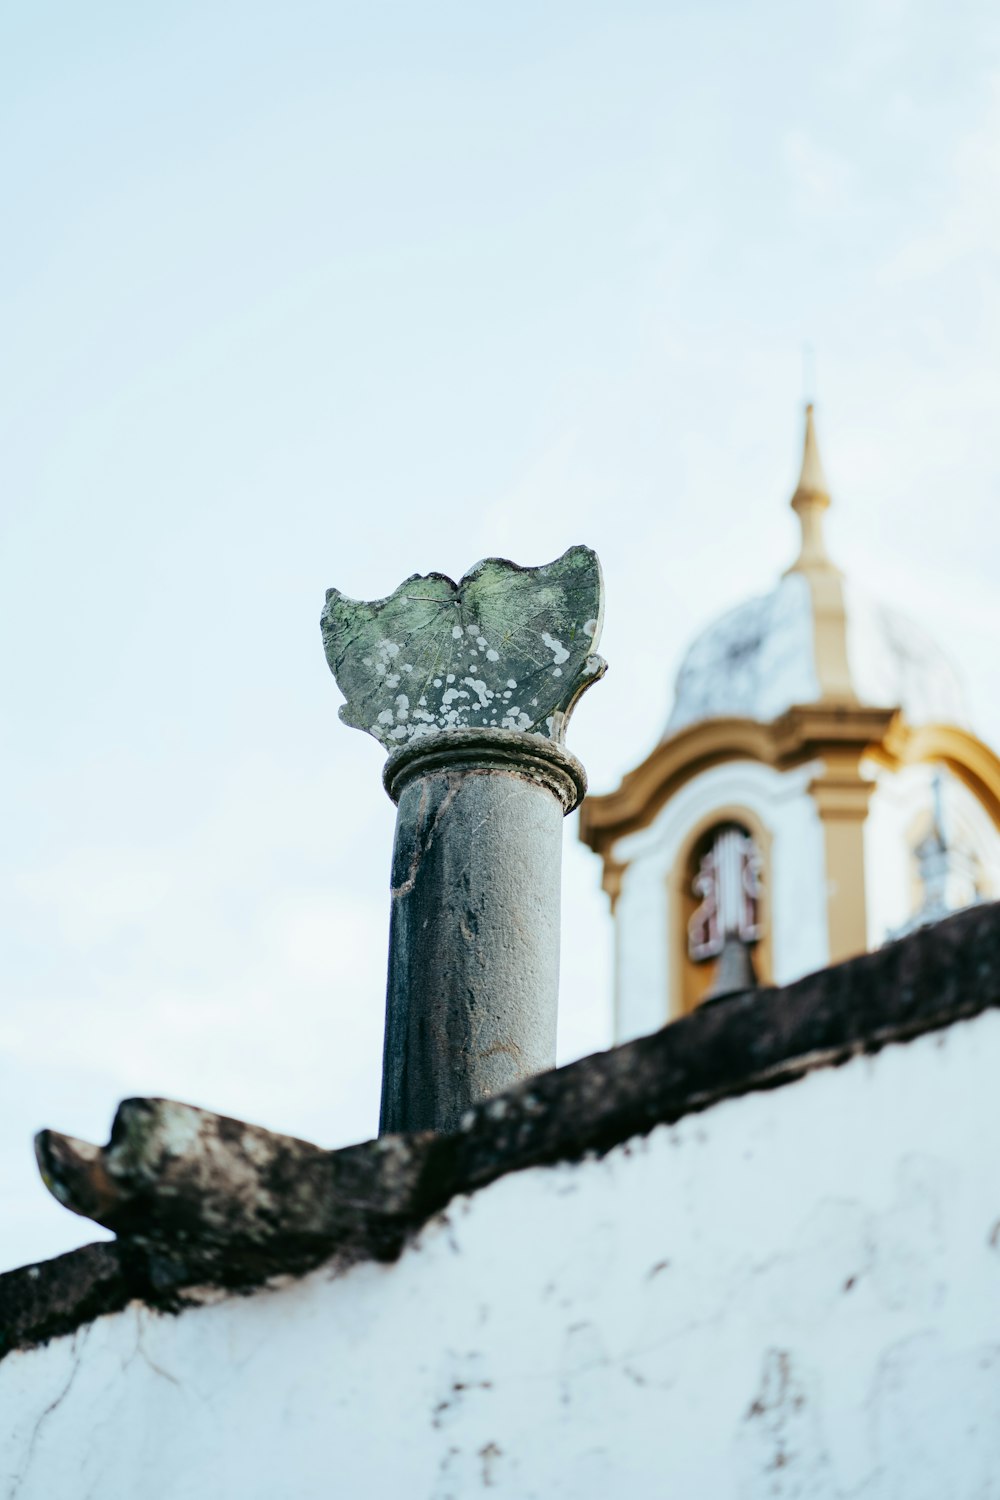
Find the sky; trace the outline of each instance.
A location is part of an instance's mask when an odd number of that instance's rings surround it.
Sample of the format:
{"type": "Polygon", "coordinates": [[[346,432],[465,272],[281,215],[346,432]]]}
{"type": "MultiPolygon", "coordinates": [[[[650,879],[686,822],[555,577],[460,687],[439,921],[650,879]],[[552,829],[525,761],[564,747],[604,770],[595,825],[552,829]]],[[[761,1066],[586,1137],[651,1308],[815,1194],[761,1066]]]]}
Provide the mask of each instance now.
{"type": "MultiPolygon", "coordinates": [[[[326,587],[379,598],[416,570],[460,575],[487,554],[541,564],[577,542],[597,548],[605,568],[607,677],[578,706],[568,737],[597,790],[610,790],[661,735],[682,650],[715,613],[772,585],[795,553],[794,490],[805,394],[815,396],[823,460],[834,495],[827,540],[849,578],[921,619],[963,668],[974,727],[1000,745],[997,573],[1000,537],[1000,11],[993,0],[842,0],[838,3],[507,0],[507,4],[177,0],[169,6],[37,2],[0,11],[0,474],[2,836],[0,840],[0,1270],[102,1237],[47,1196],[34,1167],[30,1138],[43,1125],[104,1142],[118,1100],[135,1094],[175,1097],[335,1147],[377,1130],[393,809],[381,788],[377,742],[341,725],[317,625],[326,587]]],[[[566,824],[560,1059],[609,1045],[611,929],[596,859],[579,844],[574,817],[566,824]]]]}

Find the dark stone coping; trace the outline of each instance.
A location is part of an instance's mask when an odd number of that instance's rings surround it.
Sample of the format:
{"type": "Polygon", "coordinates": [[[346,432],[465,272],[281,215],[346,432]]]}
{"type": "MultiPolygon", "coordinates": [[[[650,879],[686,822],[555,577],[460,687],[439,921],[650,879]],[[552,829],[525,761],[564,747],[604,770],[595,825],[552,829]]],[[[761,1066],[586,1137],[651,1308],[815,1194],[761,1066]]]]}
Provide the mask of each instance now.
{"type": "MultiPolygon", "coordinates": [[[[172,1222],[154,1185],[130,1200],[120,1237],[0,1276],[0,1357],[73,1330],[136,1299],[164,1311],[177,1311],[211,1288],[247,1291],[278,1278],[300,1275],[325,1261],[338,1270],[364,1259],[394,1261],[411,1235],[459,1194],[470,1193],[513,1171],[605,1153],[622,1142],[730,1097],[789,1083],[807,1073],[955,1023],[1000,1005],[1000,904],[979,905],[876,951],[807,977],[786,988],[759,989],[701,1009],[649,1036],[542,1075],[470,1110],[457,1133],[389,1137],[331,1152],[259,1131],[279,1166],[288,1157],[312,1201],[291,1232],[282,1213],[251,1233],[237,1208],[229,1225],[201,1220],[197,1201],[172,1222]]],[[[205,1114],[231,1133],[255,1128],[205,1114]]],[[[156,1101],[131,1101],[134,1111],[156,1101]]]]}

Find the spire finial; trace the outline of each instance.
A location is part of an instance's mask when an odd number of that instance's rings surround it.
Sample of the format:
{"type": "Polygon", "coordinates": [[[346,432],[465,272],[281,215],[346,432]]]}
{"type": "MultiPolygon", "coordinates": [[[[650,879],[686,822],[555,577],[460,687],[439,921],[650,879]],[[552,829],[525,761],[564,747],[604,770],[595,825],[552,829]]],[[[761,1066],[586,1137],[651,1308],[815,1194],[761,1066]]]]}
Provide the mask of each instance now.
{"type": "Polygon", "coordinates": [[[800,553],[791,571],[806,571],[810,569],[833,569],[826,550],[822,522],[823,512],[830,506],[830,495],[819,452],[814,423],[814,404],[810,401],[805,404],[805,427],[802,463],[797,487],[790,503],[799,517],[802,535],[800,553]]]}

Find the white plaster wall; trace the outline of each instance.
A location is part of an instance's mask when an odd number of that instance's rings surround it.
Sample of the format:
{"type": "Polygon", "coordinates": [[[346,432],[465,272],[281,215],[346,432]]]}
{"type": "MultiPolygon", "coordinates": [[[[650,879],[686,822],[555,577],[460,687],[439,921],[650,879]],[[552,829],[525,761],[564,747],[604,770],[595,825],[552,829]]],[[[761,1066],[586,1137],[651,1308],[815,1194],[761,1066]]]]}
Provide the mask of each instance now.
{"type": "Polygon", "coordinates": [[[715,767],[690,780],[664,807],[650,826],[620,841],[615,848],[615,858],[627,863],[615,913],[616,949],[615,1035],[618,1042],[651,1032],[679,1010],[679,997],[671,996],[670,944],[684,941],[684,935],[668,930],[668,880],[694,829],[717,809],[735,805],[752,811],[772,834],[769,897],[775,983],[785,984],[828,963],[824,843],[821,822],[807,786],[821,768],[813,764],[782,773],[752,761],[736,761],[715,767]]]}
{"type": "Polygon", "coordinates": [[[876,784],[865,826],[866,898],[870,947],[877,947],[900,929],[913,916],[913,878],[912,835],[915,822],[929,815],[933,805],[933,776],[942,776],[943,805],[948,836],[976,853],[993,898],[1000,896],[1000,836],[988,813],[962,782],[944,767],[921,763],[893,772],[880,768],[870,768],[876,784]]]}
{"type": "Polygon", "coordinates": [[[452,1205],[392,1267],[365,1266],[167,1317],[133,1307],[45,1347],[0,1361],[0,1494],[7,1500],[379,1500],[396,1494],[426,1500],[489,1494],[515,1499],[754,1500],[777,1496],[814,1500],[985,1500],[1000,1493],[1000,1117],[1000,1015],[992,1013],[944,1032],[714,1108],[580,1165],[533,1169],[452,1205]]]}

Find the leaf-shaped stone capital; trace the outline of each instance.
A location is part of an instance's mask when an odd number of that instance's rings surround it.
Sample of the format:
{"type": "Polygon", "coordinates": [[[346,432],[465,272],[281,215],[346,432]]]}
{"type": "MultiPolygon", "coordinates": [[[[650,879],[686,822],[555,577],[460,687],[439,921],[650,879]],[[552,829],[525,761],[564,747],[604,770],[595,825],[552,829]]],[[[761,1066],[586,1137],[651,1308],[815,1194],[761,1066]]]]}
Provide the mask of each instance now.
{"type": "Polygon", "coordinates": [[[569,715],[580,694],[606,671],[606,663],[595,653],[603,618],[603,582],[598,558],[590,548],[574,546],[549,565],[528,568],[494,557],[478,563],[457,584],[441,573],[411,576],[386,598],[370,602],[348,599],[336,589],[328,590],[321,625],[327,660],[346,701],[339,711],[342,721],[370,733],[388,749],[444,730],[485,728],[529,731],[562,744],[569,715]]]}

